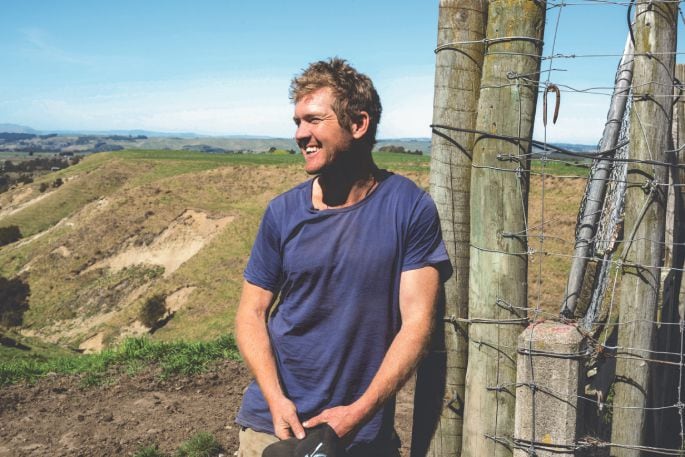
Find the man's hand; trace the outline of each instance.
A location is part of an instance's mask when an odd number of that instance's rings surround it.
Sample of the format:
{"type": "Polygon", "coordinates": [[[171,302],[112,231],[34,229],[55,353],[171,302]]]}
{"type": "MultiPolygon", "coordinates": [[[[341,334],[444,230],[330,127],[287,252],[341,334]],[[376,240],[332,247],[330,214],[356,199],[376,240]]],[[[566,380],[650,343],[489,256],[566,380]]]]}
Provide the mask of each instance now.
{"type": "Polygon", "coordinates": [[[269,404],[273,422],[275,435],[281,440],[290,438],[294,435],[299,439],[303,439],[305,435],[304,429],[298,418],[296,406],[292,401],[285,397],[283,397],[269,404]]]}
{"type": "Polygon", "coordinates": [[[318,415],[308,420],[303,423],[304,427],[308,428],[312,428],[323,423],[327,423],[335,432],[339,438],[343,438],[355,430],[361,423],[363,416],[353,404],[346,406],[339,406],[324,410],[318,415]]]}

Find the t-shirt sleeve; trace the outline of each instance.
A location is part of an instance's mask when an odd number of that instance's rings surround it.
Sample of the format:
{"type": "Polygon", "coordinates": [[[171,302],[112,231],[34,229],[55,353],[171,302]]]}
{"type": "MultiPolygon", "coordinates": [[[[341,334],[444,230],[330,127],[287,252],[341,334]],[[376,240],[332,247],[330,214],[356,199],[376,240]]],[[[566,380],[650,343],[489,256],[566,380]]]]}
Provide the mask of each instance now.
{"type": "Polygon", "coordinates": [[[280,243],[280,233],[277,229],[273,209],[268,206],[260,224],[256,238],[252,248],[248,264],[244,272],[244,278],[250,283],[272,292],[276,293],[280,287],[282,272],[282,265],[280,243]]]}
{"type": "Polygon", "coordinates": [[[424,193],[418,202],[411,216],[406,239],[406,249],[402,267],[402,271],[417,269],[427,266],[433,266],[438,269],[442,282],[446,281],[451,275],[453,271],[442,237],[439,218],[436,206],[428,194],[424,193]]]}

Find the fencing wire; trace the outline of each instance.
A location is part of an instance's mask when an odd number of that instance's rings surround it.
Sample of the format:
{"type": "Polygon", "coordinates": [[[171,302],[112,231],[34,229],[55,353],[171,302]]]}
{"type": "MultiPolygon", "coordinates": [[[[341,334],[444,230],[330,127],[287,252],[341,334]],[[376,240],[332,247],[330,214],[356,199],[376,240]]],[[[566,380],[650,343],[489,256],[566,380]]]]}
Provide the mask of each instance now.
{"type": "MultiPolygon", "coordinates": [[[[596,272],[595,284],[587,311],[581,322],[581,326],[586,332],[596,323],[609,281],[609,274],[614,263],[614,256],[620,236],[622,216],[624,211],[625,195],[627,184],[627,162],[616,162],[612,167],[598,224],[595,234],[595,238],[591,244],[591,258],[599,259],[599,265],[596,272]]],[[[630,96],[623,117],[619,137],[619,143],[623,144],[616,153],[615,158],[628,158],[628,136],[630,125],[630,114],[632,105],[630,96]]],[[[586,189],[580,206],[579,215],[581,214],[587,201],[589,187],[586,189]]],[[[580,216],[577,222],[576,239],[579,240],[580,216]]],[[[599,161],[594,161],[591,175],[596,171],[596,167],[599,161]]]]}
{"type": "MultiPolygon", "coordinates": [[[[588,259],[598,263],[595,282],[588,307],[589,312],[580,319],[579,326],[588,341],[587,349],[576,354],[560,353],[543,353],[533,350],[531,338],[527,351],[511,347],[498,340],[495,345],[482,341],[471,341],[472,344],[493,346],[498,351],[517,350],[519,355],[528,356],[532,378],[531,382],[502,385],[486,386],[488,390],[498,392],[523,386],[532,390],[532,415],[536,413],[535,396],[538,391],[559,395],[543,385],[535,375],[532,356],[565,357],[586,361],[599,356],[607,358],[635,358],[654,364],[669,364],[678,367],[679,378],[676,404],[643,408],[648,411],[677,410],[679,415],[681,444],[680,449],[612,443],[597,437],[585,437],[568,446],[550,446],[535,441],[535,427],[530,441],[522,441],[495,430],[495,435],[487,437],[512,449],[523,449],[530,455],[535,455],[536,450],[571,451],[592,448],[630,448],[658,455],[685,455],[685,431],[683,414],[682,389],[684,362],[683,355],[685,327],[682,317],[679,322],[648,321],[652,325],[665,327],[677,325],[680,337],[680,351],[676,352],[628,348],[610,344],[607,340],[609,332],[604,332],[599,339],[593,331],[597,327],[598,311],[603,303],[609,302],[609,316],[613,311],[620,270],[629,264],[616,252],[618,245],[630,240],[621,240],[621,226],[626,188],[636,184],[626,177],[630,162],[628,137],[631,102],[634,98],[632,92],[626,94],[628,105],[623,119],[618,147],[602,158],[613,162],[599,223],[592,241],[592,251],[588,259]],[[664,357],[677,358],[676,362],[668,362],[664,357]]],[[[526,216],[524,233],[512,234],[527,239],[538,240],[537,249],[529,248],[524,252],[502,254],[563,258],[570,259],[575,256],[566,252],[556,252],[545,247],[545,240],[552,238],[545,234],[546,227],[556,221],[545,221],[545,182],[551,174],[547,169],[548,164],[561,163],[583,169],[589,165],[548,156],[547,129],[545,125],[541,152],[530,152],[500,159],[523,163],[532,158],[540,158],[540,170],[484,166],[480,166],[504,173],[516,173],[521,179],[539,175],[541,190],[540,223],[531,227],[526,216]]],[[[496,306],[507,307],[519,317],[510,319],[447,318],[451,323],[506,325],[534,324],[542,319],[569,323],[568,319],[558,314],[545,311],[541,298],[543,265],[542,259],[538,264],[536,279],[538,288],[534,306],[523,306],[507,303],[506,297],[498,298],[496,306]]],[[[556,54],[553,47],[550,55],[542,56],[541,61],[549,61],[549,69],[539,73],[548,75],[545,82],[538,82],[529,75],[507,74],[509,82],[496,87],[536,84],[540,91],[552,84],[553,60],[558,59],[621,58],[622,54],[556,54]]],[[[597,0],[586,0],[582,2],[548,3],[548,10],[558,8],[554,36],[555,42],[562,11],[565,7],[610,4],[631,8],[635,3],[597,0]]],[[[611,96],[613,87],[597,87],[581,88],[559,84],[560,92],[611,96]]],[[[609,407],[615,409],[633,409],[624,405],[609,405],[601,398],[594,399],[580,393],[574,401],[591,403],[600,410],[609,407]]],[[[555,175],[555,179],[572,180],[589,179],[586,173],[581,172],[577,174],[555,175]]],[[[592,160],[589,176],[594,172],[598,161],[589,155],[575,153],[568,156],[592,160]]],[[[464,130],[450,126],[432,125],[433,131],[445,135],[443,131],[464,130]]],[[[607,328],[633,324],[637,322],[609,322],[600,323],[607,328]]],[[[577,232],[574,239],[555,238],[571,246],[578,242],[577,232]]],[[[519,179],[518,191],[525,205],[524,187],[519,179]]],[[[673,53],[650,54],[651,58],[685,54],[673,53]]],[[[672,167],[671,163],[651,161],[653,166],[672,167]]],[[[471,244],[472,249],[494,252],[498,251],[471,244]]],[[[517,138],[508,138],[513,142],[530,141],[519,134],[517,138]]],[[[653,183],[656,188],[674,186],[668,183],[653,183]]],[[[463,43],[451,43],[443,47],[455,47],[463,43]]],[[[493,136],[485,132],[472,132],[482,136],[493,136]]],[[[676,102],[678,96],[663,96],[676,102]]],[[[681,145],[674,145],[673,153],[681,149],[681,145]]],[[[488,40],[481,40],[487,49],[488,40]]],[[[682,266],[672,269],[682,272],[682,266]]],[[[514,40],[522,37],[507,37],[514,40]]]]}

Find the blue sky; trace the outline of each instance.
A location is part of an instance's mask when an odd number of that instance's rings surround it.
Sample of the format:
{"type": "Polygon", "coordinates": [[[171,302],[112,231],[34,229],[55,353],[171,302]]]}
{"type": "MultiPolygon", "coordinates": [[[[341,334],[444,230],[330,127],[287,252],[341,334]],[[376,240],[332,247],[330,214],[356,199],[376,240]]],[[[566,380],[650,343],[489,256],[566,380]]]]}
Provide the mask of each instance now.
{"type": "MultiPolygon", "coordinates": [[[[381,138],[430,136],[438,8],[438,0],[351,0],[332,2],[302,0],[295,2],[264,0],[258,2],[229,0],[161,1],[72,1],[0,0],[0,69],[0,123],[16,123],[42,130],[86,130],[135,129],[227,135],[245,134],[290,137],[293,133],[292,108],[287,97],[289,79],[309,62],[335,55],[345,58],[374,80],[383,101],[384,115],[378,134],[381,138]]],[[[621,54],[627,33],[626,6],[578,0],[561,9],[548,10],[545,54],[549,55],[556,35],[555,54],[621,54]]],[[[563,93],[558,124],[547,128],[548,141],[595,143],[601,134],[608,107],[609,95],[563,93]]],[[[611,86],[618,56],[553,60],[550,81],[582,89],[611,86]]],[[[542,138],[544,133],[538,126],[535,137],[542,138]]],[[[544,61],[543,70],[549,69],[549,61],[544,61]]]]}

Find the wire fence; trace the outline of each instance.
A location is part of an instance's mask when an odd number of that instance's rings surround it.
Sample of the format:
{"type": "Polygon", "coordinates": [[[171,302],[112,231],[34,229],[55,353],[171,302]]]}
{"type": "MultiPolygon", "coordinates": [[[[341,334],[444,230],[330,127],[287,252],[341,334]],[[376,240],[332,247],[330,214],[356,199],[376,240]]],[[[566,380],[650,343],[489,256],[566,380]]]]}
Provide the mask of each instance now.
{"type": "MultiPolygon", "coordinates": [[[[602,370],[614,370],[616,365],[605,363],[607,359],[635,359],[654,367],[665,366],[677,369],[678,382],[673,386],[676,391],[662,397],[659,403],[652,394],[646,405],[634,406],[611,401],[612,392],[607,384],[595,399],[582,392],[573,401],[592,404],[590,411],[597,412],[608,409],[613,416],[618,410],[642,409],[647,417],[647,422],[655,422],[654,413],[672,412],[678,419],[677,436],[664,437],[662,433],[674,433],[672,429],[646,435],[643,444],[613,442],[607,429],[584,430],[590,434],[567,449],[575,451],[588,448],[622,449],[630,449],[651,455],[685,455],[682,392],[684,322],[681,314],[673,323],[666,320],[668,313],[663,312],[652,321],[620,321],[616,311],[618,306],[620,283],[624,269],[630,266],[639,269],[656,268],[662,277],[666,271],[682,272],[682,264],[673,266],[628,264],[627,255],[636,238],[634,233],[624,233],[623,226],[626,190],[632,186],[644,186],[644,181],[629,177],[628,170],[635,163],[672,168],[673,161],[635,161],[630,150],[629,136],[632,104],[648,97],[635,95],[655,83],[633,84],[630,91],[622,92],[618,85],[622,69],[619,64],[614,87],[579,89],[567,86],[566,91],[577,93],[591,93],[626,98],[627,105],[622,118],[618,144],[610,153],[593,159],[587,187],[580,205],[574,240],[565,240],[567,245],[589,244],[587,269],[584,280],[590,283],[589,294],[580,308],[586,312],[570,316],[580,320],[579,327],[587,339],[586,350],[581,354],[552,354],[557,357],[580,357],[587,369],[602,370]],[[614,342],[619,326],[653,325],[655,331],[670,326],[675,328],[665,346],[677,341],[678,351],[665,350],[657,345],[649,349],[618,346],[614,342]],[[589,203],[590,185],[607,163],[610,171],[602,201],[598,222],[591,231],[593,238],[583,239],[581,233],[583,226],[582,216],[589,203]]],[[[547,81],[540,87],[549,87],[553,78],[552,61],[564,58],[597,58],[609,55],[556,55],[552,46],[552,54],[548,57],[550,70],[547,74],[547,81]]],[[[681,83],[673,78],[672,87],[665,88],[670,95],[661,95],[662,99],[671,98],[673,103],[679,100],[678,88],[681,83]]],[[[657,182],[652,175],[652,187],[645,192],[652,192],[659,188],[676,191],[669,182],[657,182]]],[[[554,37],[555,41],[562,10],[569,5],[564,3],[547,6],[558,9],[554,37]]],[[[527,386],[545,392],[544,380],[534,378],[527,386]]],[[[634,2],[610,2],[627,9],[626,14],[629,19],[634,2]]],[[[541,207],[541,230],[537,235],[544,239],[545,203],[541,207]]],[[[660,234],[647,242],[665,247],[666,243],[660,234]]],[[[523,445],[530,455],[535,453],[535,442],[523,445]]],[[[568,253],[544,251],[546,256],[568,256],[568,253]]],[[[672,57],[668,53],[648,56],[656,60],[672,57]]],[[[532,315],[539,315],[543,304],[538,300],[532,315]]],[[[640,129],[651,128],[633,115],[633,122],[638,121],[640,129]]],[[[586,6],[600,3],[591,1],[575,3],[586,6]]],[[[542,173],[541,181],[543,188],[547,177],[542,173]]],[[[608,148],[601,140],[598,149],[608,148]]],[[[632,26],[629,26],[630,37],[634,40],[632,26]]],[[[522,448],[521,443],[514,443],[514,447],[522,448]]],[[[607,129],[611,122],[617,120],[607,119],[607,129]]],[[[560,393],[547,391],[553,396],[560,393]]],[[[542,261],[538,270],[542,272],[542,261]]],[[[676,144],[674,150],[682,145],[676,144]]],[[[571,260],[576,261],[572,253],[571,260]]]]}
{"type": "MultiPolygon", "coordinates": [[[[498,433],[487,438],[512,450],[519,449],[531,455],[544,451],[559,453],[594,450],[600,453],[630,449],[646,455],[685,455],[685,404],[683,400],[683,371],[685,367],[685,321],[679,300],[685,239],[677,234],[685,228],[673,227],[673,239],[664,239],[663,233],[645,237],[623,229],[626,191],[640,186],[646,194],[670,193],[676,196],[676,222],[684,208],[680,194],[684,182],[656,179],[657,173],[646,179],[631,174],[632,167],[639,165],[668,169],[671,177],[685,169],[685,164],[676,161],[685,147],[685,138],[677,138],[664,153],[670,160],[634,159],[629,138],[630,129],[650,129],[649,121],[630,116],[636,102],[661,100],[671,107],[683,102],[682,83],[675,78],[667,85],[653,81],[635,85],[628,91],[620,90],[621,70],[619,63],[614,86],[578,87],[554,81],[563,70],[554,66],[557,62],[569,59],[622,59],[626,53],[571,54],[559,53],[554,49],[566,8],[588,8],[610,6],[625,10],[630,40],[634,40],[633,20],[637,4],[646,2],[624,1],[584,0],[547,2],[547,32],[545,41],[551,44],[542,59],[542,71],[531,76],[507,72],[507,83],[487,88],[500,88],[523,83],[537,87],[541,97],[547,97],[553,88],[561,94],[605,96],[608,110],[610,98],[624,99],[625,111],[620,120],[608,119],[607,126],[619,122],[618,140],[612,146],[601,140],[594,152],[577,152],[547,143],[547,121],[538,133],[544,140],[531,142],[532,149],[516,155],[501,155],[496,158],[503,162],[515,162],[518,167],[474,165],[501,173],[514,173],[522,182],[535,179],[536,213],[528,212],[524,233],[509,234],[527,240],[527,250],[499,253],[529,257],[529,304],[511,303],[508,297],[498,297],[496,306],[512,311],[512,319],[456,318],[445,319],[453,324],[532,325],[543,320],[576,325],[585,338],[585,345],[577,352],[536,351],[532,346],[522,348],[498,342],[496,350],[528,357],[542,356],[579,360],[589,380],[603,371],[613,378],[616,360],[634,360],[646,363],[650,368],[653,391],[667,387],[663,392],[649,392],[646,406],[635,406],[612,401],[611,383],[589,392],[580,392],[572,398],[550,387],[545,376],[536,375],[531,364],[532,379],[528,382],[506,383],[485,386],[487,390],[501,391],[528,388],[533,394],[542,393],[588,407],[584,412],[594,417],[574,443],[553,445],[534,440],[521,440],[506,432],[498,433]],[[644,271],[655,268],[661,281],[658,312],[653,319],[619,320],[621,278],[627,269],[644,271]],[[569,312],[559,312],[559,305],[566,302],[568,289],[551,290],[545,282],[547,264],[567,270],[576,259],[587,263],[577,307],[569,312]],[[650,428],[643,443],[612,442],[610,432],[611,418],[618,410],[643,410],[650,428]],[[576,183],[571,187],[579,189],[586,183],[585,192],[578,196],[578,217],[574,228],[559,229],[562,224],[557,213],[550,220],[549,214],[554,192],[565,186],[560,182],[576,183]],[[616,337],[618,328],[645,326],[650,325],[655,332],[654,345],[646,348],[619,345],[616,337]],[[661,262],[651,265],[630,261],[628,254],[635,242],[646,241],[670,253],[669,265],[661,262]],[[592,195],[589,185],[595,181],[605,184],[600,198],[592,195]],[[588,238],[584,216],[595,219],[588,238]],[[656,85],[669,92],[665,94],[645,93],[656,85]],[[660,376],[669,376],[670,383],[653,384],[660,376]],[[584,244],[589,248],[581,255],[574,249],[584,244]],[[564,166],[565,173],[559,173],[554,166],[564,166]],[[535,168],[527,166],[535,160],[535,168]]],[[[444,125],[432,125],[434,133],[448,137],[451,131],[468,132],[517,144],[531,139],[494,134],[444,125]]],[[[482,43],[485,48],[497,41],[527,39],[523,37],[510,37],[444,44],[436,50],[456,49],[465,44],[482,43]]],[[[685,53],[685,52],[634,53],[632,57],[646,57],[660,63],[685,53]]],[[[679,19],[685,24],[685,18],[678,0],[651,3],[678,4],[679,19]]],[[[471,244],[471,250],[495,252],[490,248],[471,244]]],[[[537,57],[526,53],[500,53],[509,55],[537,57]]],[[[525,201],[525,185],[520,185],[521,199],[525,201]]],[[[480,345],[493,343],[471,340],[471,344],[480,345]]]]}

